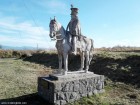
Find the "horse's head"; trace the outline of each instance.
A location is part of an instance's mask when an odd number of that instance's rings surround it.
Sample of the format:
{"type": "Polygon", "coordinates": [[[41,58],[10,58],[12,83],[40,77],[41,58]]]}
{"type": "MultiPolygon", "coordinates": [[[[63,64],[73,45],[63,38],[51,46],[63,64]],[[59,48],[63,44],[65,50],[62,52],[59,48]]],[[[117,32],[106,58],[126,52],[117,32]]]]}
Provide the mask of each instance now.
{"type": "Polygon", "coordinates": [[[50,31],[49,36],[52,38],[54,38],[59,30],[59,26],[55,18],[53,19],[50,20],[49,28],[50,26],[50,31]]]}

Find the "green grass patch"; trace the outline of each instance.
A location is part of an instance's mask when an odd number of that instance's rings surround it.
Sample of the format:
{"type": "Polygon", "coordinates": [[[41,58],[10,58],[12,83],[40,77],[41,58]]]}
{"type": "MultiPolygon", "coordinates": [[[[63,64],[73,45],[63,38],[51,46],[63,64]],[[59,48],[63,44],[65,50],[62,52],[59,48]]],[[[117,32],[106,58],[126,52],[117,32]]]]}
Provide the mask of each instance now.
{"type": "Polygon", "coordinates": [[[14,59],[0,59],[0,85],[0,99],[11,98],[20,96],[37,92],[37,79],[39,75],[40,77],[43,71],[44,75],[48,73],[50,72],[46,70],[48,69],[44,69],[45,67],[41,65],[37,65],[29,62],[25,62],[19,59],[18,60],[14,59]],[[31,66],[28,66],[29,65],[31,66]]]}

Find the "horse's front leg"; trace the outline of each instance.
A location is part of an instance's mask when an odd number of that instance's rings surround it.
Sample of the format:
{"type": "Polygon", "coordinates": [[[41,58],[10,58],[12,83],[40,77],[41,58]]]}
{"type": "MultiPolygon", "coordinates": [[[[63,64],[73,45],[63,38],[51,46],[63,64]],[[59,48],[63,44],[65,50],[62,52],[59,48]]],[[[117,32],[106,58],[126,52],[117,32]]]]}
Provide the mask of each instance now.
{"type": "Polygon", "coordinates": [[[68,53],[63,53],[64,63],[64,75],[67,75],[68,69],[68,53]]]}
{"type": "Polygon", "coordinates": [[[61,73],[62,67],[62,54],[60,54],[58,53],[59,65],[59,71],[57,72],[61,73]]]}

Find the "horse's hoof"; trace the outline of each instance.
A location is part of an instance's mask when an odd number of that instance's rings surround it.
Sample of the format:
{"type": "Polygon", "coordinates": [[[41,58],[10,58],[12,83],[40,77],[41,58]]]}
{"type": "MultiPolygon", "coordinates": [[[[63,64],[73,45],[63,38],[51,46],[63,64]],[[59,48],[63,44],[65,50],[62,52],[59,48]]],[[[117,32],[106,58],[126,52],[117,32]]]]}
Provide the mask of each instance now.
{"type": "Polygon", "coordinates": [[[64,75],[67,75],[67,72],[65,70],[64,75]]]}
{"type": "Polygon", "coordinates": [[[88,70],[85,70],[85,73],[88,73],[88,70]]]}
{"type": "Polygon", "coordinates": [[[79,69],[78,71],[83,71],[83,69],[79,69]]]}
{"type": "Polygon", "coordinates": [[[77,55],[77,52],[73,51],[75,52],[72,51],[71,53],[74,55],[77,55]]]}
{"type": "Polygon", "coordinates": [[[58,69],[57,74],[61,74],[62,73],[62,69],[58,69]]]}

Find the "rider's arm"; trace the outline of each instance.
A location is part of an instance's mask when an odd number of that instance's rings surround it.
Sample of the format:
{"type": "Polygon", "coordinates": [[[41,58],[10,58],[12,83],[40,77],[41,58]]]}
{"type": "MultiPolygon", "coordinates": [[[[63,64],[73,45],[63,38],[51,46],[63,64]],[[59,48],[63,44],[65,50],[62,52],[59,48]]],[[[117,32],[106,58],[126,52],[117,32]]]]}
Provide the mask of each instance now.
{"type": "Polygon", "coordinates": [[[66,31],[68,31],[70,22],[69,22],[67,26],[66,31]]]}

